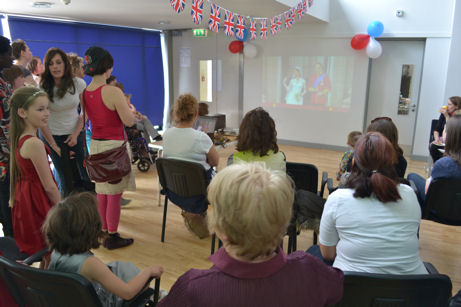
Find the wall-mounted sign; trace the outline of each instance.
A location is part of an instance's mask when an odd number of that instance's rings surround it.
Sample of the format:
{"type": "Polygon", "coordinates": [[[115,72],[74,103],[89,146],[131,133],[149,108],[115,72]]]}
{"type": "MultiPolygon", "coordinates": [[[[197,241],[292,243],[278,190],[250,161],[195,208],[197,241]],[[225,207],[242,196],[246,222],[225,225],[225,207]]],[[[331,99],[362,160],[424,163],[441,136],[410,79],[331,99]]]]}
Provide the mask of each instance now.
{"type": "Polygon", "coordinates": [[[193,36],[196,37],[207,37],[208,31],[207,29],[194,29],[192,30],[193,32],[193,36]]]}

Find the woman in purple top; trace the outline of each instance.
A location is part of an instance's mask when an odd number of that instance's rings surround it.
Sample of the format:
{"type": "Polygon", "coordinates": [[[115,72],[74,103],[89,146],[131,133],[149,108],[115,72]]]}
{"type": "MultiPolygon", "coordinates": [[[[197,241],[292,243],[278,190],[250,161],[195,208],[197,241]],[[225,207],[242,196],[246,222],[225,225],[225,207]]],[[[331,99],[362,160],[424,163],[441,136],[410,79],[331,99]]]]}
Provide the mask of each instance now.
{"type": "Polygon", "coordinates": [[[343,271],[324,265],[320,260],[300,250],[287,256],[279,246],[289,224],[294,196],[292,185],[285,173],[266,169],[262,163],[230,165],[218,173],[210,183],[208,197],[213,210],[208,224],[225,245],[209,258],[215,264],[208,270],[191,269],[179,278],[171,289],[169,294],[159,303],[158,307],[171,306],[268,306],[323,306],[337,303],[343,296],[343,271]]]}

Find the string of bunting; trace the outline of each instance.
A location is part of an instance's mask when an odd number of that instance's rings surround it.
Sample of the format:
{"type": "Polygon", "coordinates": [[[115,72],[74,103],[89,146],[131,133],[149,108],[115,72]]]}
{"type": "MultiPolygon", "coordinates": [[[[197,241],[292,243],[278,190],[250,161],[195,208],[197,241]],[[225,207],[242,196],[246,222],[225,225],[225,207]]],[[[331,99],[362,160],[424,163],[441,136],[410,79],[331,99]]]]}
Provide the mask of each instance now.
{"type": "MultiPolygon", "coordinates": [[[[296,21],[297,16],[299,21],[305,15],[307,11],[313,4],[313,0],[301,0],[298,4],[286,11],[270,18],[264,17],[258,17],[246,16],[232,12],[224,8],[217,5],[210,0],[205,1],[210,5],[210,13],[208,23],[208,28],[212,31],[218,33],[221,25],[221,19],[223,19],[224,31],[226,36],[230,38],[234,37],[239,40],[244,41],[248,38],[254,40],[258,37],[257,33],[259,25],[259,38],[264,40],[268,38],[268,33],[274,36],[281,32],[282,26],[282,17],[283,19],[283,24],[287,30],[292,28],[296,21]]],[[[197,0],[192,0],[191,12],[192,20],[196,25],[200,25],[203,19],[204,5],[205,0],[197,0]]],[[[186,0],[169,0],[172,8],[179,14],[184,11],[186,4],[186,0]]]]}

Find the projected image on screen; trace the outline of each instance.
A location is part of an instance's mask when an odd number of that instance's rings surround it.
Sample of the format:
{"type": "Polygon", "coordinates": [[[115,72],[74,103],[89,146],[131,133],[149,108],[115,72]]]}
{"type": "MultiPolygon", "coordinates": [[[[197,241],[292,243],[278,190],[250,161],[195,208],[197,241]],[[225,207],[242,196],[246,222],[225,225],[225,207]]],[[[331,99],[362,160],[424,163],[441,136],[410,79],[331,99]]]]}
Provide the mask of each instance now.
{"type": "Polygon", "coordinates": [[[350,56],[291,56],[287,57],[277,56],[268,56],[263,58],[262,105],[268,107],[282,107],[300,109],[310,109],[330,111],[341,111],[345,112],[349,110],[351,106],[351,96],[353,77],[354,61],[354,57],[350,56]]]}

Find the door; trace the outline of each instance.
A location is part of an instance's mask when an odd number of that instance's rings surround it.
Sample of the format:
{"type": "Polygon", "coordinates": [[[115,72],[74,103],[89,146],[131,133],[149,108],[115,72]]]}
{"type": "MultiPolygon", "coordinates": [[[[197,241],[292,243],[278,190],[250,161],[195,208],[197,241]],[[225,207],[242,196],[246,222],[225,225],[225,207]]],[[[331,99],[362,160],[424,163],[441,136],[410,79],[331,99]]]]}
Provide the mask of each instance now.
{"type": "Polygon", "coordinates": [[[366,126],[370,123],[372,119],[383,116],[392,118],[399,131],[399,143],[406,154],[411,154],[419,96],[419,91],[425,43],[424,41],[384,40],[380,41],[383,51],[380,57],[371,61],[371,67],[368,96],[366,126]]]}

